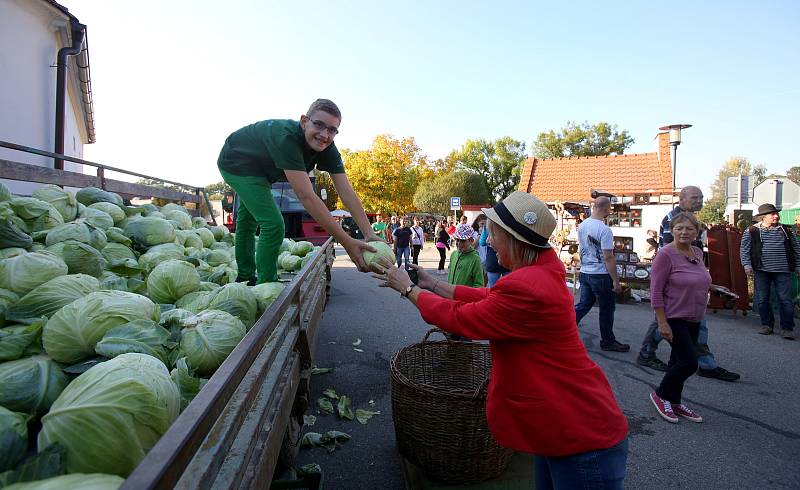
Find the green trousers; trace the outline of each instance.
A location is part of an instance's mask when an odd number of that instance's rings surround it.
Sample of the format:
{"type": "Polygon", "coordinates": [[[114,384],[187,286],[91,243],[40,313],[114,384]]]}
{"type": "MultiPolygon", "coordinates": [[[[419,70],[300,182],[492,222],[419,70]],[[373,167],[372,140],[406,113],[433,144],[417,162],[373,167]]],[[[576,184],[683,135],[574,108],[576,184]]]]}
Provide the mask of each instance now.
{"type": "Polygon", "coordinates": [[[270,182],[264,177],[250,176],[240,176],[220,171],[224,181],[236,191],[239,201],[237,210],[235,252],[239,279],[248,279],[257,276],[257,284],[278,281],[277,268],[277,259],[285,231],[283,217],[272,195],[270,182]],[[255,241],[256,227],[260,228],[257,247],[255,241]]]}

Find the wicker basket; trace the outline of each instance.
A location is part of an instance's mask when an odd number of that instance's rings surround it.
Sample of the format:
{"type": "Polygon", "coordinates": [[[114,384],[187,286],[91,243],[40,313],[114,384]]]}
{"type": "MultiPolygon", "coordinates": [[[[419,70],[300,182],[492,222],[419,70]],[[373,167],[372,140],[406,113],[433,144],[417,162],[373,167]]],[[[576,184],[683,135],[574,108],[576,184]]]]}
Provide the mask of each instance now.
{"type": "Polygon", "coordinates": [[[421,468],[430,478],[447,483],[464,483],[485,481],[499,476],[505,469],[513,454],[513,450],[500,447],[489,431],[485,414],[486,392],[491,365],[491,355],[488,345],[473,342],[429,341],[428,337],[434,332],[443,332],[433,328],[425,336],[422,342],[405,347],[392,358],[390,365],[392,385],[392,407],[396,438],[401,455],[421,468]]]}

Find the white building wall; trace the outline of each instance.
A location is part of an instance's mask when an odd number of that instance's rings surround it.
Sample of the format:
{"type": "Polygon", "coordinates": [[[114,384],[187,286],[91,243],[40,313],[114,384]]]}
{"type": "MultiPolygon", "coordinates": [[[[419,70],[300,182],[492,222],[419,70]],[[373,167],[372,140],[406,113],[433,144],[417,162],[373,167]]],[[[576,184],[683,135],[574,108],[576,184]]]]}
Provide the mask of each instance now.
{"type": "Polygon", "coordinates": [[[647,231],[652,229],[658,232],[663,217],[674,207],[670,204],[650,204],[652,205],[635,206],[631,206],[631,209],[641,209],[642,227],[611,227],[614,237],[629,237],[634,239],[633,246],[633,251],[642,256],[646,249],[647,231]]]}
{"type": "MultiPolygon", "coordinates": [[[[67,23],[66,17],[55,11],[44,2],[36,0],[0,0],[0,59],[0,139],[52,152],[54,145],[55,91],[56,75],[55,64],[60,44],[57,28],[58,23],[67,23]]],[[[77,124],[83,124],[72,101],[68,99],[65,122],[65,154],[79,157],[83,155],[83,144],[77,124]]],[[[52,159],[0,147],[0,159],[52,167],[52,159]]],[[[13,181],[3,181],[16,194],[27,195],[39,185],[13,181]]],[[[65,169],[82,172],[82,165],[68,164],[65,169]]]]}

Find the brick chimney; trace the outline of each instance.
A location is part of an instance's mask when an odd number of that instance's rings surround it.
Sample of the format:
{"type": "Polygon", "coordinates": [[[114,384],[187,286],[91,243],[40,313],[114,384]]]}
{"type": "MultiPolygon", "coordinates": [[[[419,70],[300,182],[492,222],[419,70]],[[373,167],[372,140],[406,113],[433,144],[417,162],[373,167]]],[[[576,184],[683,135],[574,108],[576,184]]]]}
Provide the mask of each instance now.
{"type": "Polygon", "coordinates": [[[658,133],[658,158],[659,164],[658,168],[662,169],[667,168],[669,169],[667,177],[669,184],[671,187],[672,177],[672,165],[671,158],[670,135],[668,131],[658,133]]]}

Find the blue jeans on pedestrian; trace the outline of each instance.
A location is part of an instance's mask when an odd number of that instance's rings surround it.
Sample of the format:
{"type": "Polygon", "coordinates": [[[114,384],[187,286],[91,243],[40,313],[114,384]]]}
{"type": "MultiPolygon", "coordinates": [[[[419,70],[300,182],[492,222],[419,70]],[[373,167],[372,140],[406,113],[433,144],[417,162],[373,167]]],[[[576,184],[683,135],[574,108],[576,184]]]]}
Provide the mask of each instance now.
{"type": "Polygon", "coordinates": [[[582,319],[591,309],[597,301],[599,309],[599,319],[601,338],[601,347],[613,344],[616,340],[613,331],[615,304],[616,297],[613,291],[613,283],[609,274],[589,274],[581,273],[579,277],[580,287],[580,301],[575,305],[576,323],[580,323],[582,319]]]}
{"type": "Polygon", "coordinates": [[[757,297],[757,304],[762,326],[763,325],[774,329],[775,319],[770,299],[772,287],[774,289],[778,300],[780,316],[780,324],[782,329],[787,330],[793,330],[794,324],[794,307],[791,294],[792,290],[792,273],[788,272],[768,272],[756,270],[754,275],[755,289],[757,297]]]}
{"type": "Polygon", "coordinates": [[[397,247],[396,252],[397,267],[400,268],[403,260],[405,264],[405,269],[408,270],[409,259],[410,255],[410,247],[397,247]]]}
{"type": "MultiPolygon", "coordinates": [[[[700,368],[706,370],[712,370],[718,368],[718,363],[708,347],[708,339],[709,333],[705,316],[700,322],[698,341],[696,346],[697,360],[700,368]]],[[[658,324],[655,318],[650,326],[644,339],[642,345],[639,355],[643,358],[650,358],[656,356],[658,344],[663,340],[658,330],[658,324]]]]}
{"type": "Polygon", "coordinates": [[[586,452],[568,456],[556,457],[534,456],[534,477],[536,490],[584,489],[589,490],[620,490],[624,488],[623,484],[626,474],[626,464],[628,452],[628,441],[627,436],[623,441],[611,448],[586,452]]]}
{"type": "Polygon", "coordinates": [[[487,277],[487,287],[492,288],[499,279],[507,274],[507,272],[499,273],[501,272],[492,272],[486,271],[487,277]]]}

